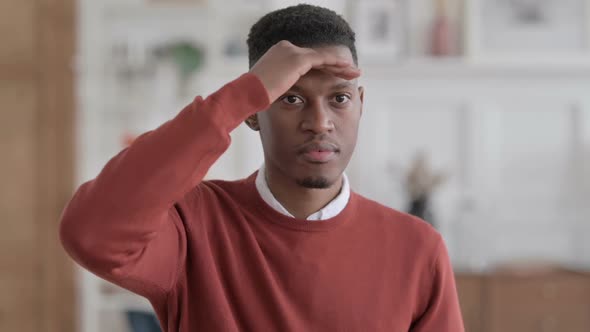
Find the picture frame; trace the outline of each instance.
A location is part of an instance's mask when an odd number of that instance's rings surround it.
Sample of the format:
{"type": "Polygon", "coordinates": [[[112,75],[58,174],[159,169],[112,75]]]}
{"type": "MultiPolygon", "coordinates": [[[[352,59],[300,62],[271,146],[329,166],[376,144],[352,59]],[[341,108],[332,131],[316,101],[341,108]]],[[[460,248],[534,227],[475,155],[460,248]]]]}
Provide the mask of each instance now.
{"type": "Polygon", "coordinates": [[[352,21],[353,27],[356,33],[357,49],[361,58],[365,61],[374,62],[394,62],[407,52],[408,35],[407,30],[408,5],[406,0],[368,0],[364,1],[358,1],[352,11],[352,21]]]}
{"type": "Polygon", "coordinates": [[[471,62],[482,63],[547,64],[582,65],[590,65],[590,1],[584,0],[466,0],[465,15],[465,47],[466,55],[471,62]]]}

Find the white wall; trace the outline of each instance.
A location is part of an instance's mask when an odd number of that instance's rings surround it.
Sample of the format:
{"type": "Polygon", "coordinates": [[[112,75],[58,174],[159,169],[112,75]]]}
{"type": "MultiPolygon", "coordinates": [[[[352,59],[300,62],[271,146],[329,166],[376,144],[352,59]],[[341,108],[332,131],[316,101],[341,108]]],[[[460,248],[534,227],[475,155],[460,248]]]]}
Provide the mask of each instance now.
{"type": "Polygon", "coordinates": [[[403,207],[404,201],[386,170],[388,161],[408,162],[417,149],[425,149],[430,152],[435,167],[450,170],[453,178],[437,195],[436,207],[440,230],[447,239],[456,266],[486,267],[503,261],[526,258],[556,260],[568,264],[590,266],[590,257],[583,240],[589,233],[585,224],[590,215],[587,203],[589,190],[588,182],[590,146],[585,138],[590,130],[587,119],[590,115],[589,101],[590,77],[577,71],[556,73],[540,68],[533,74],[496,68],[478,69],[451,66],[450,71],[441,74],[413,75],[394,70],[380,72],[380,78],[367,75],[367,103],[357,164],[363,169],[358,187],[361,192],[396,207],[403,207]]]}

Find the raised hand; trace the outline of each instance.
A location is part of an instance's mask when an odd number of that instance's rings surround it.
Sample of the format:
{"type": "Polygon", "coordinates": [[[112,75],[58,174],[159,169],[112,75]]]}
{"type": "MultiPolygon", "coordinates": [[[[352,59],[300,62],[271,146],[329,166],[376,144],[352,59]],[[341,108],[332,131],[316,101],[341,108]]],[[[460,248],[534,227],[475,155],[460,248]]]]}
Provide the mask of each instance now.
{"type": "Polygon", "coordinates": [[[322,70],[331,73],[336,76],[349,80],[356,78],[360,76],[360,71],[351,60],[333,54],[329,52],[324,52],[310,48],[303,48],[296,46],[288,41],[283,40],[271,47],[255,64],[249,71],[258,77],[266,88],[271,102],[273,102],[277,99],[297,82],[299,78],[312,69],[322,70]]]}

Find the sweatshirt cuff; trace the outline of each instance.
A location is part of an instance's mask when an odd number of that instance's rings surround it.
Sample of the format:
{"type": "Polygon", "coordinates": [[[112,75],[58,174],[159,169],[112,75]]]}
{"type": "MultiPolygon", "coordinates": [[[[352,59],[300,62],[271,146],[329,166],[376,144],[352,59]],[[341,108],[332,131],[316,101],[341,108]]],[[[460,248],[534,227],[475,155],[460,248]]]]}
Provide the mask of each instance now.
{"type": "Polygon", "coordinates": [[[268,93],[260,79],[255,75],[251,73],[245,73],[235,80],[230,82],[208,97],[220,106],[221,114],[218,114],[221,121],[219,124],[223,124],[230,131],[234,129],[248,117],[253,114],[266,109],[270,104],[268,93]]]}
{"type": "Polygon", "coordinates": [[[260,79],[255,74],[249,73],[245,73],[229,84],[235,89],[236,97],[248,102],[244,106],[254,111],[254,113],[266,108],[270,105],[269,95],[267,90],[260,79]]]}

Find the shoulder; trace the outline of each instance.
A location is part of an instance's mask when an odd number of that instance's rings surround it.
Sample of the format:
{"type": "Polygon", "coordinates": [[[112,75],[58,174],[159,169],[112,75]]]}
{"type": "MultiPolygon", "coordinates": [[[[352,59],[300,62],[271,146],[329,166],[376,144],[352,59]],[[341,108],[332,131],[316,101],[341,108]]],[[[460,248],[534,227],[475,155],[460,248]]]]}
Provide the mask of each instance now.
{"type": "Polygon", "coordinates": [[[375,201],[354,193],[357,204],[357,213],[363,220],[363,224],[373,229],[378,230],[401,245],[411,246],[420,251],[425,250],[432,253],[438,251],[442,243],[442,238],[440,234],[432,225],[417,217],[387,206],[375,201]]]}
{"type": "Polygon", "coordinates": [[[235,200],[244,195],[250,190],[249,185],[250,179],[248,178],[243,179],[230,181],[231,180],[221,180],[215,179],[203,181],[192,190],[193,195],[197,196],[201,200],[235,200]]]}
{"type": "Polygon", "coordinates": [[[179,200],[174,203],[174,207],[184,224],[193,231],[207,227],[212,224],[220,225],[220,220],[234,220],[244,213],[244,205],[248,204],[248,185],[246,179],[233,181],[219,180],[206,180],[202,181],[188,192],[179,200]]]}
{"type": "Polygon", "coordinates": [[[211,194],[215,194],[219,196],[224,196],[235,199],[240,200],[241,197],[251,195],[253,190],[255,190],[255,186],[254,182],[256,173],[255,173],[247,177],[237,180],[209,180],[203,181],[200,185],[200,190],[211,194]]]}
{"type": "Polygon", "coordinates": [[[180,200],[176,202],[176,206],[182,210],[206,212],[208,210],[223,207],[227,207],[228,203],[232,205],[237,203],[243,201],[240,197],[247,196],[250,189],[249,183],[252,179],[248,178],[233,181],[212,179],[202,181],[183,196],[180,200]]]}

